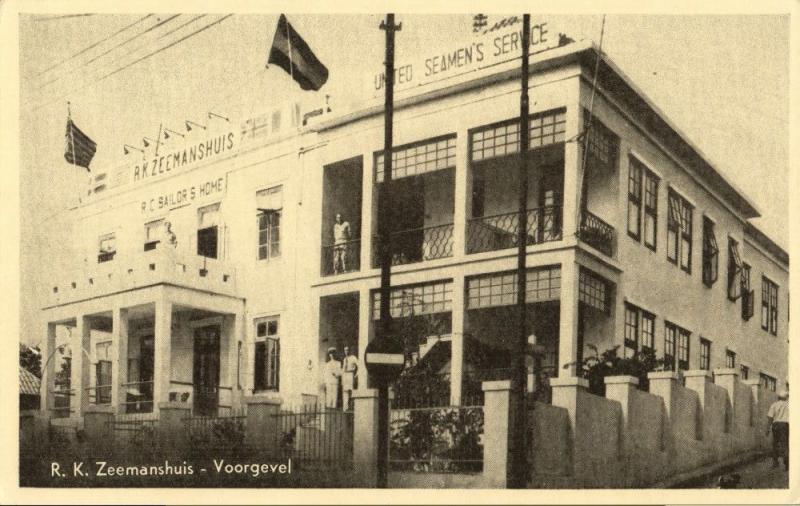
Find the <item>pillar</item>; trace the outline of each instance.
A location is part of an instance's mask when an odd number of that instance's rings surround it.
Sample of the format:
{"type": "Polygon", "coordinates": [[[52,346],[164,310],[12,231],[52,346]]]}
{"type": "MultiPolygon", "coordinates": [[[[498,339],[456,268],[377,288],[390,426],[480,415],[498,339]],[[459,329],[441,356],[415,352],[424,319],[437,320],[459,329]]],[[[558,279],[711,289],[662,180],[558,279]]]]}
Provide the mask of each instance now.
{"type": "Polygon", "coordinates": [[[483,460],[484,464],[483,474],[486,488],[506,488],[509,472],[509,449],[509,438],[511,433],[513,416],[510,400],[511,383],[508,379],[499,381],[487,381],[482,383],[482,389],[484,393],[484,434],[483,438],[484,456],[483,460]]]}
{"type": "Polygon", "coordinates": [[[70,408],[72,417],[79,418],[84,414],[89,403],[89,392],[85,389],[90,386],[90,371],[91,361],[89,353],[90,341],[90,321],[88,317],[80,315],[76,317],[76,327],[71,336],[70,347],[72,353],[71,364],[71,389],[73,394],[71,398],[70,408]]]}
{"type": "Polygon", "coordinates": [[[740,450],[747,450],[751,445],[749,433],[742,430],[743,428],[736,422],[740,416],[739,411],[749,408],[744,406],[737,406],[736,397],[739,371],[735,368],[721,368],[714,370],[714,383],[726,390],[728,399],[726,403],[725,424],[727,431],[732,437],[729,451],[740,450]]]}
{"type": "Polygon", "coordinates": [[[98,449],[107,447],[113,436],[110,424],[113,420],[114,416],[114,411],[112,406],[104,405],[89,405],[84,416],[84,432],[86,435],[89,446],[98,449]]]}
{"type": "MultiPolygon", "coordinates": [[[[367,344],[370,342],[373,336],[371,294],[369,288],[362,288],[359,292],[359,319],[358,342],[358,357],[359,361],[358,380],[358,389],[365,389],[369,386],[365,357],[367,344]]],[[[315,379],[315,383],[319,383],[319,374],[315,379]]],[[[367,264],[362,263],[362,268],[366,268],[367,264]]],[[[320,364],[317,370],[319,371],[323,364],[320,364]]]]}
{"type": "Polygon", "coordinates": [[[471,187],[472,189],[471,174],[469,164],[469,131],[465,129],[458,132],[458,138],[456,149],[455,181],[454,188],[454,207],[453,220],[454,224],[453,235],[453,255],[456,259],[466,254],[466,243],[468,232],[468,225],[472,210],[471,187]]]}
{"type": "Polygon", "coordinates": [[[463,367],[464,345],[464,331],[466,314],[465,299],[465,281],[463,275],[453,278],[452,306],[451,319],[452,317],[451,341],[450,384],[450,404],[454,406],[461,405],[462,401],[463,367]]]}
{"type": "Polygon", "coordinates": [[[191,415],[191,405],[187,403],[177,402],[162,402],[154,401],[159,413],[158,426],[158,439],[164,447],[180,448],[183,449],[188,448],[189,439],[188,441],[189,432],[185,424],[184,420],[191,415]]]}
{"type": "Polygon", "coordinates": [[[575,377],[577,369],[576,364],[579,352],[578,347],[578,331],[579,313],[578,309],[579,303],[578,299],[579,281],[579,265],[576,263],[574,249],[565,254],[565,259],[561,266],[561,281],[558,364],[558,377],[575,377]]]}
{"type": "Polygon", "coordinates": [[[354,475],[362,481],[356,485],[372,488],[376,486],[377,482],[378,409],[378,389],[360,388],[353,392],[354,412],[354,433],[353,454],[354,475]]]}
{"type": "MultiPolygon", "coordinates": [[[[565,240],[574,240],[579,223],[578,214],[580,202],[579,195],[583,175],[581,170],[582,160],[582,142],[566,142],[564,150],[564,173],[562,233],[565,240]]],[[[576,77],[566,91],[567,95],[565,99],[568,105],[566,111],[565,138],[574,140],[580,131],[582,122],[582,109],[580,101],[580,79],[576,77]]]]}
{"type": "Polygon", "coordinates": [[[767,407],[763,406],[764,402],[763,387],[759,379],[755,378],[742,381],[744,385],[751,390],[751,397],[750,424],[754,433],[754,443],[755,449],[765,449],[769,447],[770,440],[765,434],[767,426],[766,413],[767,407]]]}
{"type": "Polygon", "coordinates": [[[620,451],[621,459],[624,465],[623,480],[620,485],[626,487],[632,486],[636,471],[634,467],[637,457],[636,441],[631,439],[629,426],[631,422],[630,415],[630,405],[639,384],[638,378],[632,376],[623,375],[619,376],[608,376],[604,378],[606,391],[605,395],[607,399],[619,402],[621,406],[621,428],[620,451]]]}
{"type": "Polygon", "coordinates": [[[45,336],[42,342],[43,346],[41,351],[43,359],[42,370],[42,377],[40,389],[40,409],[45,413],[50,415],[54,406],[54,398],[52,393],[55,387],[54,382],[55,377],[56,349],[56,324],[51,322],[46,322],[45,336]]]}
{"type": "Polygon", "coordinates": [[[583,394],[588,394],[588,380],[577,377],[560,377],[550,379],[550,384],[552,388],[552,405],[566,409],[570,426],[568,447],[571,448],[571,454],[563,457],[568,460],[565,467],[574,479],[576,488],[581,487],[586,478],[582,472],[582,462],[584,449],[577,438],[578,431],[585,428],[585,422],[584,427],[578,428],[579,416],[579,397],[583,394]]]}
{"type": "Polygon", "coordinates": [[[276,458],[281,457],[276,451],[280,449],[279,431],[280,427],[280,421],[277,416],[280,411],[282,400],[279,396],[254,396],[244,398],[247,405],[245,440],[246,447],[257,448],[275,452],[272,456],[276,458]]]}
{"type": "Polygon", "coordinates": [[[153,402],[154,408],[169,400],[169,393],[171,374],[171,348],[172,302],[161,296],[155,303],[154,322],[154,369],[153,402]]]}
{"type": "Polygon", "coordinates": [[[126,413],[127,389],[125,385],[128,381],[128,342],[129,326],[128,311],[126,308],[114,307],[112,311],[112,347],[114,354],[112,365],[112,380],[111,405],[121,414],[126,413]]]}

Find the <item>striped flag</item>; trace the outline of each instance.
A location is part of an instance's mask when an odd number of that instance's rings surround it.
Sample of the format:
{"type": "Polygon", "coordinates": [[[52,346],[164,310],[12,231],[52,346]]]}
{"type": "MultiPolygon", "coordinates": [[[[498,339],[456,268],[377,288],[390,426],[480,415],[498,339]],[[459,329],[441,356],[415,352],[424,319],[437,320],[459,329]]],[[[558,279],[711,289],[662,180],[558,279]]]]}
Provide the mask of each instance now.
{"type": "Polygon", "coordinates": [[[64,156],[69,163],[89,169],[89,165],[96,152],[97,147],[96,143],[77,127],[70,117],[68,119],[66,129],[66,146],[64,156]]]}
{"type": "Polygon", "coordinates": [[[319,61],[303,38],[295,31],[285,16],[281,13],[270,52],[267,64],[276,64],[290,74],[303,90],[319,90],[326,82],[328,78],[328,69],[319,61]]]}

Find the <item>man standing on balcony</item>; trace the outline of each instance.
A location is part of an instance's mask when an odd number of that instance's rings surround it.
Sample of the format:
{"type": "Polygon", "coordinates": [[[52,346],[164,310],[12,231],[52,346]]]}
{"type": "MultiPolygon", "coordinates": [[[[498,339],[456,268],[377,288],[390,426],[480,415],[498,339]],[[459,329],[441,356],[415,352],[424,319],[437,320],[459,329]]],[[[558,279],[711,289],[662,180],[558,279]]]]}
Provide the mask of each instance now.
{"type": "Polygon", "coordinates": [[[336,274],[347,271],[346,265],[347,257],[347,244],[351,236],[349,222],[343,220],[342,214],[337,213],[335,217],[335,223],[333,227],[334,244],[333,249],[333,272],[336,274]]]}
{"type": "Polygon", "coordinates": [[[323,371],[325,389],[326,403],[326,408],[336,408],[337,404],[339,388],[339,383],[342,372],[341,364],[336,358],[336,349],[331,346],[328,350],[328,358],[323,371]]]}
{"type": "Polygon", "coordinates": [[[768,422],[767,435],[772,431],[772,468],[778,467],[779,454],[783,457],[785,470],[788,471],[789,467],[789,453],[788,449],[789,433],[789,421],[788,394],[788,390],[782,390],[778,396],[778,400],[773,403],[769,408],[768,413],[768,422]]]}
{"type": "Polygon", "coordinates": [[[342,369],[343,370],[342,381],[342,393],[343,401],[342,406],[345,411],[349,410],[349,403],[352,393],[355,388],[355,382],[358,370],[358,358],[352,354],[349,347],[345,346],[343,350],[344,354],[342,369]]]}

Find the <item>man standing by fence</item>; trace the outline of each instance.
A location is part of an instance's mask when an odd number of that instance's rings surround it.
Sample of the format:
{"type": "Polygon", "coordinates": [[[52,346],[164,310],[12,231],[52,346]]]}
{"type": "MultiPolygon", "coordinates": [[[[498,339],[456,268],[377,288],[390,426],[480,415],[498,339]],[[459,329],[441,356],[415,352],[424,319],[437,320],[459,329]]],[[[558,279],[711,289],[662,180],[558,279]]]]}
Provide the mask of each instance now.
{"type": "Polygon", "coordinates": [[[788,449],[789,433],[789,423],[788,391],[782,390],[779,394],[778,399],[769,407],[768,414],[768,422],[767,435],[772,431],[772,468],[777,467],[779,455],[782,454],[785,470],[788,471],[789,467],[789,453],[788,449]]]}
{"type": "Polygon", "coordinates": [[[324,370],[324,378],[326,401],[326,408],[336,408],[338,399],[339,385],[340,378],[342,374],[341,362],[336,357],[336,349],[331,346],[328,350],[328,360],[325,365],[324,370]]]}

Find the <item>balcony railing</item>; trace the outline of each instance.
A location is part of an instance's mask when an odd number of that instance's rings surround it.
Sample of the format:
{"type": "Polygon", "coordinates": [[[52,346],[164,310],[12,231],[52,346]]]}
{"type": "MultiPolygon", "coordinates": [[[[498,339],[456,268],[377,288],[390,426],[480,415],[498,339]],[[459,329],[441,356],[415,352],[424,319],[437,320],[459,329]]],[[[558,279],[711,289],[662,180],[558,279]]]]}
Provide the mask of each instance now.
{"type": "Polygon", "coordinates": [[[587,210],[581,211],[581,218],[579,230],[579,236],[580,240],[593,247],[611,258],[613,256],[615,231],[613,227],[598,217],[587,210]]]}
{"type": "MultiPolygon", "coordinates": [[[[469,219],[467,231],[467,253],[476,253],[506,249],[516,247],[518,243],[519,213],[515,212],[469,219]]],[[[562,212],[561,206],[546,206],[527,210],[527,246],[547,242],[561,240],[562,236],[561,222],[562,212]]]]}
{"type": "Polygon", "coordinates": [[[357,239],[331,245],[323,246],[321,254],[321,276],[327,276],[359,271],[360,267],[361,239],[357,239]]]}
{"type": "MultiPolygon", "coordinates": [[[[453,255],[453,223],[428,227],[401,231],[392,233],[391,239],[392,243],[392,266],[401,265],[449,257],[453,255]]],[[[373,267],[378,267],[380,263],[380,246],[379,237],[374,240],[373,267]]]]}

